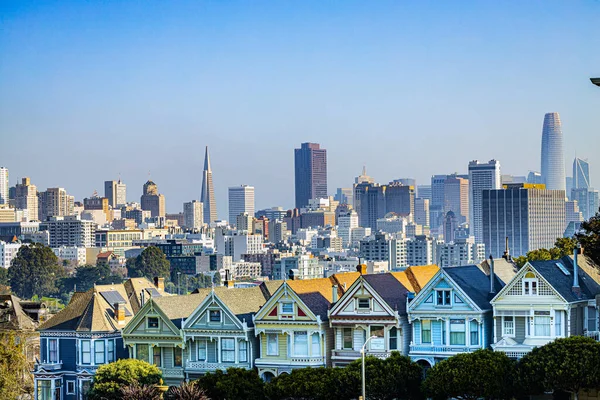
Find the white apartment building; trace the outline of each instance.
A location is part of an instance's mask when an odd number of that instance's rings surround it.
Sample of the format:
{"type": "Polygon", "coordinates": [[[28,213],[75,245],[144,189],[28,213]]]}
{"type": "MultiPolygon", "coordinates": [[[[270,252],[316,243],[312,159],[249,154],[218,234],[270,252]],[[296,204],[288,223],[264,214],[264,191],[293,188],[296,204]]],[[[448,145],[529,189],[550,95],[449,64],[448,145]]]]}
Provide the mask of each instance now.
{"type": "Polygon", "coordinates": [[[387,217],[377,219],[376,226],[378,231],[382,231],[386,233],[404,233],[406,229],[408,222],[408,218],[398,216],[394,215],[395,216],[385,216],[387,217]]]}
{"type": "Polygon", "coordinates": [[[7,268],[11,266],[11,262],[16,256],[19,250],[24,244],[20,243],[8,243],[0,240],[0,267],[7,268]]]}
{"type": "Polygon", "coordinates": [[[229,189],[229,224],[236,224],[236,217],[241,214],[246,213],[249,215],[254,216],[255,211],[255,207],[254,186],[242,185],[241,186],[231,187],[229,189]]]}
{"type": "Polygon", "coordinates": [[[249,278],[256,278],[261,276],[262,270],[261,263],[257,262],[238,261],[231,264],[229,268],[230,274],[232,279],[249,278]]]}
{"type": "Polygon", "coordinates": [[[62,246],[55,248],[51,248],[56,256],[61,259],[70,261],[75,262],[79,265],[85,265],[87,260],[87,252],[85,247],[71,246],[62,246]]]}
{"type": "Polygon", "coordinates": [[[441,267],[458,266],[474,264],[478,264],[482,262],[486,259],[485,250],[485,245],[482,243],[475,243],[475,239],[472,236],[467,239],[458,239],[453,243],[443,243],[439,244],[437,249],[438,255],[438,266],[441,267]]]}
{"type": "Polygon", "coordinates": [[[359,223],[358,214],[352,209],[348,214],[344,215],[340,215],[337,220],[338,226],[338,237],[342,238],[342,242],[344,247],[349,247],[352,242],[351,234],[352,230],[359,227],[359,223]]]}
{"type": "Polygon", "coordinates": [[[311,245],[313,237],[316,237],[319,233],[317,229],[309,228],[301,228],[297,230],[296,235],[297,240],[299,241],[301,245],[306,246],[311,245]]]}
{"type": "Polygon", "coordinates": [[[408,267],[407,244],[406,245],[407,239],[399,235],[395,235],[395,237],[392,237],[389,242],[389,268],[392,270],[400,270],[404,269],[408,267]]]}
{"type": "Polygon", "coordinates": [[[324,271],[323,266],[319,263],[318,259],[307,254],[304,254],[292,257],[285,257],[275,261],[275,264],[273,268],[273,279],[276,280],[289,279],[292,275],[294,280],[301,279],[315,279],[324,277],[324,271]]]}
{"type": "Polygon", "coordinates": [[[430,200],[426,198],[416,198],[414,206],[414,223],[418,225],[425,226],[430,226],[430,214],[429,210],[430,204],[430,200]]]}
{"type": "Polygon", "coordinates": [[[81,220],[79,216],[65,216],[63,217],[50,217],[46,223],[50,236],[50,247],[55,248],[63,246],[95,247],[95,233],[97,225],[92,221],[81,220]]]}
{"type": "Polygon", "coordinates": [[[0,204],[8,204],[9,202],[9,172],[8,168],[2,167],[0,167],[0,204]]]}
{"type": "Polygon", "coordinates": [[[407,263],[410,266],[428,265],[435,264],[436,256],[436,242],[433,238],[425,236],[417,236],[413,239],[406,241],[407,263]]]}
{"type": "Polygon", "coordinates": [[[192,200],[194,201],[184,203],[184,224],[186,228],[194,230],[199,230],[204,225],[203,210],[203,203],[196,200],[192,200]]]}
{"type": "Polygon", "coordinates": [[[351,239],[351,245],[353,246],[357,246],[359,245],[361,240],[371,235],[371,228],[367,227],[359,227],[351,229],[350,235],[351,239]]]}
{"type": "Polygon", "coordinates": [[[232,230],[226,230],[221,228],[216,230],[215,239],[216,253],[227,256],[231,256],[233,261],[236,262],[242,260],[242,254],[256,254],[264,252],[262,235],[232,230]]]}

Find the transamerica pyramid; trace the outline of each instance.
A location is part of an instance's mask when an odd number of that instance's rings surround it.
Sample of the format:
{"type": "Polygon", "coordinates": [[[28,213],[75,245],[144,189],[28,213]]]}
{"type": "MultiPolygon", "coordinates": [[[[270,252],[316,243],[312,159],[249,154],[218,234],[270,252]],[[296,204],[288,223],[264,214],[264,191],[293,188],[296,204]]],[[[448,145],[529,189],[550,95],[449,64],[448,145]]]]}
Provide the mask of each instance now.
{"type": "Polygon", "coordinates": [[[203,215],[204,223],[209,224],[217,220],[217,211],[214,190],[212,175],[212,170],[210,165],[210,161],[208,149],[206,145],[202,185],[201,200],[203,204],[203,215]]]}

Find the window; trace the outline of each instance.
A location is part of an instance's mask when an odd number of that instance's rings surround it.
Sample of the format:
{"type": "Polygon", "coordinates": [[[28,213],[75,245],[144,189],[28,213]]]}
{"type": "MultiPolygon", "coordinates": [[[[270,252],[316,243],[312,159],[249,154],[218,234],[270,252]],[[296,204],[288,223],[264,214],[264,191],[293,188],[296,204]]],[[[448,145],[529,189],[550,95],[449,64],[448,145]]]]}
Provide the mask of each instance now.
{"type": "Polygon", "coordinates": [[[159,367],[161,367],[162,366],[161,347],[153,347],[153,364],[159,367]]]}
{"type": "Polygon", "coordinates": [[[478,322],[473,320],[474,321],[470,321],[470,345],[479,345],[479,329],[478,322]]]}
{"type": "Polygon", "coordinates": [[[82,353],[81,362],[82,364],[87,365],[91,364],[91,342],[88,340],[82,340],[81,343],[81,355],[82,353]]]}
{"type": "Polygon", "coordinates": [[[523,295],[528,295],[532,296],[538,294],[538,279],[537,279],[535,274],[531,272],[527,272],[524,277],[523,280],[523,295]]]}
{"type": "Polygon", "coordinates": [[[270,334],[267,334],[267,355],[272,356],[277,356],[279,352],[278,345],[278,338],[277,334],[272,333],[268,333],[270,334]]]}
{"type": "Polygon", "coordinates": [[[451,304],[451,291],[449,290],[438,290],[437,292],[436,299],[437,303],[435,303],[439,306],[450,306],[451,304]]]}
{"type": "Polygon", "coordinates": [[[441,321],[442,340],[442,344],[445,345],[447,344],[446,331],[447,333],[446,321],[441,321]]]}
{"type": "Polygon", "coordinates": [[[105,363],[105,343],[103,340],[99,340],[94,342],[94,361],[96,365],[103,364],[105,363]]]}
{"type": "Polygon", "coordinates": [[[422,320],[421,323],[422,328],[421,333],[421,339],[422,343],[431,343],[431,320],[422,320]]]}
{"type": "Polygon", "coordinates": [[[221,341],[221,361],[224,362],[231,362],[231,363],[235,362],[235,339],[229,338],[222,338],[221,341]]]}
{"type": "Polygon", "coordinates": [[[66,394],[75,394],[75,381],[67,381],[66,384],[66,394]]]}
{"type": "Polygon", "coordinates": [[[205,340],[200,340],[197,342],[198,350],[198,361],[206,361],[207,359],[207,341],[205,340]]]}
{"type": "Polygon", "coordinates": [[[174,347],[173,351],[174,355],[174,358],[173,363],[174,367],[181,367],[182,365],[182,349],[179,347],[174,347]]]}
{"type": "Polygon", "coordinates": [[[53,396],[52,395],[52,391],[51,386],[52,384],[50,380],[40,380],[38,381],[37,390],[37,395],[36,399],[41,400],[52,400],[53,396]]]}
{"type": "Polygon", "coordinates": [[[465,345],[465,320],[450,320],[450,345],[465,345]]]}
{"type": "Polygon", "coordinates": [[[48,362],[51,363],[58,363],[58,339],[48,339],[48,362]]]}
{"type": "Polygon", "coordinates": [[[221,314],[220,310],[210,310],[209,313],[209,321],[212,322],[221,322],[221,314]]]}
{"type": "Polygon", "coordinates": [[[503,317],[503,336],[509,336],[511,337],[515,335],[514,324],[514,318],[511,316],[506,316],[508,317],[503,317]]]}
{"type": "Polygon", "coordinates": [[[142,360],[147,362],[151,362],[149,360],[149,346],[146,344],[137,344],[136,347],[136,357],[138,360],[142,360]]]}
{"type": "Polygon", "coordinates": [[[396,327],[392,327],[389,332],[389,349],[392,350],[397,350],[398,348],[398,331],[396,327]]]}
{"type": "Polygon", "coordinates": [[[289,302],[283,302],[285,303],[281,303],[281,313],[284,314],[293,314],[294,310],[293,305],[293,303],[289,302]]]}
{"type": "Polygon", "coordinates": [[[534,336],[550,336],[550,328],[551,320],[550,316],[534,316],[534,336]]]}
{"type": "Polygon", "coordinates": [[[248,342],[244,340],[240,340],[238,344],[239,346],[239,353],[238,351],[239,357],[239,362],[248,362],[247,347],[248,342]]]}
{"type": "Polygon", "coordinates": [[[555,311],[555,336],[561,337],[565,335],[564,334],[562,326],[563,315],[563,311],[555,311]]]}
{"type": "Polygon", "coordinates": [[[311,354],[313,357],[317,357],[321,355],[320,338],[320,334],[318,333],[314,333],[310,336],[312,337],[311,342],[311,354]]]}
{"type": "Polygon", "coordinates": [[[588,305],[587,310],[587,330],[590,331],[597,331],[596,315],[596,311],[595,307],[589,307],[588,305]]]}
{"type": "Polygon", "coordinates": [[[359,298],[358,301],[358,306],[357,306],[359,310],[366,310],[370,309],[370,299],[368,298],[359,298]]]}
{"type": "Polygon", "coordinates": [[[158,329],[159,327],[159,321],[157,317],[148,317],[147,322],[147,327],[150,329],[158,329]]]}
{"type": "Polygon", "coordinates": [[[114,362],[115,360],[114,343],[115,345],[114,340],[108,340],[107,343],[107,362],[114,362]]]}
{"type": "Polygon", "coordinates": [[[343,349],[352,349],[353,347],[353,333],[352,328],[343,328],[343,349]]]}
{"type": "Polygon", "coordinates": [[[308,356],[308,337],[306,331],[294,331],[294,356],[301,356],[305,357],[308,356]]]}

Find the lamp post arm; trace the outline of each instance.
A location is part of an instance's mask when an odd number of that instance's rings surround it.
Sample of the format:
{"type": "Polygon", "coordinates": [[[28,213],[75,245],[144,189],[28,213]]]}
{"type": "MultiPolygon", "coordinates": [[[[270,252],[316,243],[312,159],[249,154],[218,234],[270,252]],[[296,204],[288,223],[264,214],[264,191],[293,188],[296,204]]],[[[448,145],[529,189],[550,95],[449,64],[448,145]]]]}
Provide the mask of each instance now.
{"type": "Polygon", "coordinates": [[[371,339],[378,337],[376,336],[371,336],[366,340],[361,349],[362,361],[362,366],[361,370],[362,374],[362,400],[366,400],[366,384],[365,363],[365,353],[366,347],[368,343],[371,339]]]}

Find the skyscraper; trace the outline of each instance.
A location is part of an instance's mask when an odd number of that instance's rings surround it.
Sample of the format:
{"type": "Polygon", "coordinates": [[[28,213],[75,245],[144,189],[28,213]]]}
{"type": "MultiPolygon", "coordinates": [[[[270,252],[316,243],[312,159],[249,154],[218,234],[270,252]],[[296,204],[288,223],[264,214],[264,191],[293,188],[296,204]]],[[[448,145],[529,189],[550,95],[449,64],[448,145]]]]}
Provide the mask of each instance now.
{"type": "Polygon", "coordinates": [[[454,174],[447,176],[443,186],[444,194],[444,206],[443,211],[446,215],[450,211],[454,212],[459,225],[468,221],[469,221],[469,180],[463,177],[454,174]]]}
{"type": "Polygon", "coordinates": [[[246,213],[250,216],[254,216],[255,210],[255,205],[254,186],[242,185],[241,186],[231,187],[229,189],[229,222],[231,225],[236,224],[237,218],[240,214],[246,213]]]}
{"type": "Polygon", "coordinates": [[[585,160],[579,158],[575,158],[573,164],[573,189],[586,188],[590,188],[589,163],[585,160]]]}
{"type": "Polygon", "coordinates": [[[166,210],[165,197],[163,194],[159,194],[157,186],[153,181],[149,180],[143,185],[143,194],[141,197],[141,206],[142,210],[150,211],[152,217],[164,217],[166,214],[166,210]]]}
{"type": "Polygon", "coordinates": [[[483,243],[482,222],[482,205],[481,194],[483,189],[501,189],[501,182],[500,163],[496,160],[491,160],[487,163],[481,163],[476,160],[470,162],[468,166],[469,178],[469,226],[471,235],[475,236],[476,243],[483,243]]]}
{"type": "Polygon", "coordinates": [[[0,167],[0,204],[8,204],[9,202],[9,173],[8,169],[4,167],[0,167]]]}
{"type": "Polygon", "coordinates": [[[15,204],[16,209],[28,209],[28,217],[29,221],[38,221],[38,199],[37,190],[36,186],[31,184],[29,179],[29,177],[22,178],[22,183],[16,185],[15,204]]]}
{"type": "Polygon", "coordinates": [[[563,136],[559,114],[555,112],[545,114],[543,126],[541,153],[541,174],[547,190],[566,190],[565,166],[563,152],[563,136]]]}
{"type": "Polygon", "coordinates": [[[74,209],[74,196],[68,195],[64,188],[49,188],[44,192],[38,192],[38,217],[40,221],[46,221],[48,217],[56,216],[59,217],[73,215],[74,209]]]}
{"type": "Polygon", "coordinates": [[[196,200],[192,200],[194,201],[184,203],[184,223],[185,227],[189,229],[196,230],[200,229],[204,223],[203,214],[203,204],[196,200]]]}
{"type": "Polygon", "coordinates": [[[319,144],[315,143],[302,143],[300,148],[295,150],[295,206],[300,209],[308,205],[310,199],[327,197],[327,154],[325,149],[321,149],[319,144]]]}
{"type": "Polygon", "coordinates": [[[217,214],[216,202],[215,198],[212,174],[208,149],[206,145],[205,154],[205,158],[203,174],[203,178],[201,196],[201,201],[204,207],[204,221],[207,225],[218,219],[217,214]]]}
{"type": "Polygon", "coordinates": [[[104,185],[105,187],[105,196],[108,200],[111,207],[115,208],[123,206],[127,203],[126,196],[126,185],[120,179],[117,181],[105,181],[104,185]]]}

